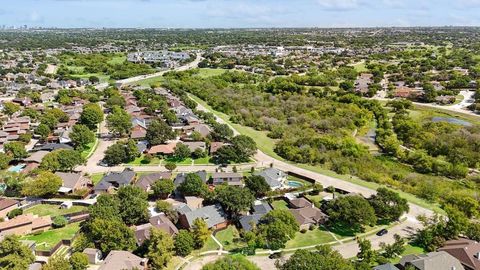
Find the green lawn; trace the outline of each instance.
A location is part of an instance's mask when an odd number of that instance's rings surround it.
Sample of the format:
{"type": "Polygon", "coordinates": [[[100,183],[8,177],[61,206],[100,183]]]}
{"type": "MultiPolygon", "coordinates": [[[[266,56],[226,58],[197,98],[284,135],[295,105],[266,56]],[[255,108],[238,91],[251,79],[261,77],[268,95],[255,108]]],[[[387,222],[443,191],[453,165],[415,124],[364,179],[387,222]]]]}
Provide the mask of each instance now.
{"type": "Polygon", "coordinates": [[[195,165],[207,165],[212,164],[214,163],[210,162],[211,157],[207,157],[203,158],[195,159],[193,160],[195,165]]]}
{"type": "Polygon", "coordinates": [[[39,205],[34,206],[24,211],[26,213],[31,213],[40,216],[49,216],[53,217],[82,211],[87,209],[87,207],[83,206],[79,206],[75,205],[68,209],[60,209],[58,205],[43,204],[39,204],[39,205]]]}
{"type": "Polygon", "coordinates": [[[308,199],[313,202],[317,202],[320,203],[322,201],[323,197],[323,196],[319,194],[320,195],[306,195],[307,199],[308,199]]]}
{"type": "Polygon", "coordinates": [[[99,78],[100,82],[108,82],[110,78],[110,76],[99,73],[87,73],[83,74],[73,74],[71,75],[73,78],[86,79],[90,78],[91,76],[95,76],[99,78]]]}
{"type": "Polygon", "coordinates": [[[66,239],[72,239],[79,230],[80,226],[78,225],[81,223],[73,223],[68,225],[63,228],[55,229],[51,230],[38,234],[24,236],[20,239],[24,240],[28,240],[35,241],[37,250],[45,251],[49,250],[54,246],[61,240],[66,239]]]}
{"type": "Polygon", "coordinates": [[[156,76],[154,77],[149,78],[141,80],[140,80],[134,83],[135,85],[148,86],[152,85],[153,84],[160,83],[164,81],[164,77],[162,76],[156,76]]]}
{"type": "Polygon", "coordinates": [[[363,61],[356,63],[352,65],[357,72],[366,72],[369,70],[366,67],[366,63],[363,61]]]}
{"type": "Polygon", "coordinates": [[[271,203],[272,207],[272,208],[277,209],[289,209],[288,204],[285,200],[275,200],[271,203]]]}
{"type": "Polygon", "coordinates": [[[124,63],[127,59],[128,58],[124,55],[116,55],[118,56],[114,56],[110,61],[109,59],[108,64],[116,65],[124,63]]]}
{"type": "Polygon", "coordinates": [[[397,257],[391,260],[391,263],[395,264],[399,262],[401,258],[402,257],[407,255],[416,254],[414,255],[422,254],[426,252],[423,248],[411,245],[412,244],[407,244],[405,247],[405,251],[402,253],[400,257],[397,257]]]}
{"type": "MultiPolygon", "coordinates": [[[[204,101],[197,97],[189,94],[189,97],[206,108],[219,117],[239,132],[252,138],[256,143],[258,148],[267,155],[279,160],[294,164],[298,167],[302,168],[328,176],[336,178],[375,190],[384,185],[366,181],[354,176],[346,175],[341,175],[318,166],[314,166],[306,164],[296,164],[288,161],[277,155],[274,151],[276,140],[272,139],[267,136],[267,132],[254,130],[253,128],[247,127],[230,122],[228,115],[214,110],[204,101]]],[[[412,194],[404,192],[400,190],[394,190],[399,193],[402,198],[404,198],[410,202],[420,206],[443,214],[445,212],[437,205],[419,198],[412,194]]],[[[480,121],[476,118],[476,122],[472,122],[470,119],[476,117],[464,117],[473,123],[480,121]]]]}
{"type": "Polygon", "coordinates": [[[95,185],[100,182],[101,178],[102,179],[104,175],[103,173],[98,173],[96,174],[92,174],[90,178],[91,179],[93,184],[95,185]]]}
{"type": "Polygon", "coordinates": [[[332,235],[328,232],[322,229],[316,229],[311,231],[309,230],[305,233],[297,232],[294,239],[290,240],[286,243],[286,248],[293,248],[324,244],[335,241],[335,240],[332,235]]]}
{"type": "Polygon", "coordinates": [[[96,148],[98,144],[98,138],[95,138],[95,141],[87,145],[85,149],[81,152],[81,156],[86,159],[87,159],[92,155],[96,148]]]}
{"type": "Polygon", "coordinates": [[[213,237],[209,237],[206,242],[204,246],[199,250],[197,251],[199,252],[203,252],[207,251],[218,250],[220,248],[216,242],[211,238],[213,237]]]}
{"type": "Polygon", "coordinates": [[[173,158],[169,158],[165,159],[165,162],[172,162],[177,164],[178,165],[190,165],[192,164],[192,160],[191,158],[187,158],[183,160],[181,160],[171,157],[173,158]]]}
{"type": "Polygon", "coordinates": [[[235,226],[234,225],[230,225],[225,229],[218,232],[217,232],[215,236],[224,247],[225,250],[230,250],[245,246],[241,243],[238,243],[234,242],[235,235],[239,235],[237,230],[235,226]]]}
{"type": "Polygon", "coordinates": [[[135,160],[128,163],[126,164],[131,165],[137,165],[135,166],[142,165],[159,165],[161,162],[161,160],[157,157],[152,158],[150,161],[151,162],[147,162],[144,155],[141,155],[141,156],[135,159],[135,160]]]}
{"type": "Polygon", "coordinates": [[[199,68],[199,73],[195,76],[198,76],[204,78],[220,75],[226,72],[228,70],[224,69],[217,69],[205,68],[201,68],[200,70],[199,68]]]}

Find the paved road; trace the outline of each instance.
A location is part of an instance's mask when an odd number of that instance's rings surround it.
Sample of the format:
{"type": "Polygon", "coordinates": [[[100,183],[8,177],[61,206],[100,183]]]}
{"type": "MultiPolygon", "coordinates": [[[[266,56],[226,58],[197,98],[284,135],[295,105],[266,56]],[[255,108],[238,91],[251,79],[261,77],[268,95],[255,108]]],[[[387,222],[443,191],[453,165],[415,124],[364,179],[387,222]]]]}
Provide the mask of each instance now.
{"type": "MultiPolygon", "coordinates": [[[[162,71],[155,73],[147,75],[142,75],[125,79],[121,80],[116,80],[117,84],[132,84],[132,83],[147,79],[161,76],[167,72],[172,71],[170,70],[164,70],[166,71],[162,71]]],[[[197,54],[196,59],[186,65],[173,69],[173,70],[178,71],[184,71],[189,69],[196,68],[200,62],[202,58],[201,54],[197,54]]]]}

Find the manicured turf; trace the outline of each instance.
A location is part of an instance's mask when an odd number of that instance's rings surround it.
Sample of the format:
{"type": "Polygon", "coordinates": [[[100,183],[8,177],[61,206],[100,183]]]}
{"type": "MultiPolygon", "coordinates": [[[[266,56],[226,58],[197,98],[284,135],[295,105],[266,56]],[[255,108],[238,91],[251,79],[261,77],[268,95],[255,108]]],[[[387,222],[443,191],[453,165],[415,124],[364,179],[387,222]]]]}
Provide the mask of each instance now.
{"type": "Polygon", "coordinates": [[[60,209],[58,205],[43,204],[39,204],[39,205],[34,206],[24,211],[26,213],[31,213],[40,216],[49,216],[53,217],[77,212],[83,211],[87,209],[87,207],[75,205],[68,209],[60,209]]]}
{"type": "Polygon", "coordinates": [[[320,203],[322,201],[323,197],[322,195],[306,195],[306,196],[309,200],[313,202],[317,202],[320,203]]]}
{"type": "Polygon", "coordinates": [[[364,62],[361,62],[357,63],[353,65],[352,65],[357,72],[366,72],[369,70],[366,67],[366,63],[364,62]]]}
{"type": "Polygon", "coordinates": [[[148,86],[152,85],[153,84],[160,83],[164,81],[164,77],[162,76],[156,76],[151,78],[140,80],[134,83],[135,85],[148,86]]]}
{"type": "Polygon", "coordinates": [[[203,69],[199,69],[199,73],[195,76],[197,76],[205,78],[220,75],[226,72],[228,70],[224,69],[217,69],[205,68],[201,68],[203,69]]]}
{"type": "Polygon", "coordinates": [[[274,200],[271,204],[274,209],[289,209],[287,202],[284,200],[274,200]]]}
{"type": "Polygon", "coordinates": [[[145,160],[145,156],[143,155],[140,156],[133,161],[126,164],[131,165],[158,165],[162,162],[161,161],[159,158],[155,157],[150,160],[150,162],[147,162],[147,160],[145,160]]]}
{"type": "Polygon", "coordinates": [[[207,251],[218,250],[220,248],[216,242],[210,237],[209,237],[206,242],[204,246],[199,250],[197,251],[199,252],[203,252],[207,251]]]}
{"type": "Polygon", "coordinates": [[[115,65],[124,63],[127,59],[126,56],[122,55],[119,55],[115,56],[110,60],[107,62],[110,64],[115,65]]]}
{"type": "Polygon", "coordinates": [[[90,178],[92,181],[94,185],[95,185],[100,182],[101,178],[102,179],[104,175],[103,173],[99,173],[97,174],[92,174],[90,178]]]}
{"type": "Polygon", "coordinates": [[[92,155],[96,148],[98,144],[98,138],[95,138],[95,141],[87,145],[85,149],[81,152],[82,157],[86,159],[90,156],[92,155]]]}
{"type": "Polygon", "coordinates": [[[405,246],[405,250],[400,257],[393,258],[390,262],[395,264],[399,262],[402,256],[404,256],[414,254],[416,255],[425,253],[426,252],[423,248],[411,245],[412,244],[409,244],[405,246]]]}
{"type": "Polygon", "coordinates": [[[218,232],[217,232],[215,236],[223,246],[225,250],[230,250],[238,248],[244,246],[243,243],[235,243],[234,241],[235,235],[239,235],[237,230],[235,226],[231,225],[225,229],[218,232]]]}
{"type": "Polygon", "coordinates": [[[50,230],[39,234],[32,235],[28,235],[21,238],[23,240],[28,240],[35,241],[37,245],[36,246],[37,250],[50,250],[54,246],[61,240],[66,239],[72,239],[79,230],[80,226],[78,225],[81,223],[72,223],[62,228],[50,230]]]}
{"type": "Polygon", "coordinates": [[[194,159],[194,164],[197,165],[203,165],[214,164],[209,160],[212,158],[208,157],[206,157],[204,158],[194,159]]]}
{"type": "Polygon", "coordinates": [[[87,79],[91,77],[91,76],[95,76],[99,78],[100,82],[105,82],[109,81],[110,77],[110,76],[98,73],[87,73],[83,74],[72,74],[71,76],[75,78],[83,79],[87,79]]]}
{"type": "Polygon", "coordinates": [[[291,240],[286,243],[286,248],[293,248],[324,244],[335,241],[335,240],[331,234],[330,234],[326,231],[317,228],[317,229],[311,231],[309,230],[305,233],[297,232],[294,239],[291,240]]]}

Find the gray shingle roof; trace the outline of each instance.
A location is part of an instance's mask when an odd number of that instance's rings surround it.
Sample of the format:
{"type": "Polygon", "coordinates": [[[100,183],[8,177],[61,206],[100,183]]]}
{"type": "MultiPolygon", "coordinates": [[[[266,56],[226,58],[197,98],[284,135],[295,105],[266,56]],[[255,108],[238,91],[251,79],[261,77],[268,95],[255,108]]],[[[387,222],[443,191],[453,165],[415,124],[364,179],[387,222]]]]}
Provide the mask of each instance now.
{"type": "Polygon", "coordinates": [[[268,168],[260,172],[255,172],[254,175],[256,175],[264,177],[266,181],[272,189],[273,188],[278,188],[282,186],[281,182],[278,180],[287,176],[284,172],[274,168],[268,168]]]}
{"type": "Polygon", "coordinates": [[[199,218],[204,219],[208,226],[210,228],[218,224],[225,222],[227,219],[227,217],[222,207],[218,204],[214,205],[212,205],[201,208],[194,210],[191,212],[185,213],[185,216],[189,225],[191,226],[196,219],[199,218]]]}

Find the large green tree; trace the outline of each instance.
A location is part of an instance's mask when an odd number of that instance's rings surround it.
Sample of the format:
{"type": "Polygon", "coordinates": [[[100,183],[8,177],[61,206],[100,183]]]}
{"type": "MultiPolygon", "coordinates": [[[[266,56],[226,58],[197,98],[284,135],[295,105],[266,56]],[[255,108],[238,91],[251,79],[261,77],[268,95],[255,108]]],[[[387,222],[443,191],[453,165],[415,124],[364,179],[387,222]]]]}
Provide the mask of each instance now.
{"type": "Polygon", "coordinates": [[[149,263],[153,269],[163,269],[171,259],[174,254],[174,241],[170,235],[166,232],[160,229],[152,228],[151,230],[150,237],[147,241],[146,245],[147,249],[146,257],[149,259],[149,263]]]}
{"type": "Polygon", "coordinates": [[[351,196],[346,196],[337,198],[331,201],[327,205],[327,213],[330,218],[330,222],[334,223],[339,223],[352,229],[353,230],[360,231],[364,231],[364,226],[369,225],[373,226],[377,223],[377,218],[375,214],[375,210],[373,208],[366,199],[358,195],[351,196]]]}
{"type": "Polygon", "coordinates": [[[258,239],[260,242],[259,244],[265,248],[275,250],[280,249],[285,247],[286,242],[294,237],[295,233],[299,231],[299,226],[295,218],[291,212],[287,210],[280,209],[276,209],[271,211],[262,217],[259,222],[258,227],[258,239]]]}
{"type": "Polygon", "coordinates": [[[195,246],[195,241],[193,236],[192,233],[186,230],[180,230],[178,234],[175,236],[174,241],[175,251],[178,256],[180,256],[184,257],[188,255],[194,250],[195,246]]]}
{"type": "Polygon", "coordinates": [[[34,263],[35,257],[29,248],[21,243],[18,236],[10,235],[4,238],[0,243],[0,269],[11,270],[23,270],[28,269],[29,264],[34,263]]]}
{"type": "Polygon", "coordinates": [[[96,129],[98,124],[103,121],[104,117],[104,114],[101,108],[98,104],[94,103],[89,103],[85,105],[84,104],[83,110],[80,117],[79,122],[84,125],[88,127],[92,130],[96,129]]]}
{"type": "Polygon", "coordinates": [[[76,149],[82,150],[86,148],[88,144],[93,143],[95,140],[95,133],[88,128],[87,126],[81,124],[77,124],[72,127],[72,131],[70,132],[69,137],[71,140],[76,149]]]}
{"type": "Polygon", "coordinates": [[[347,260],[342,257],[341,254],[333,250],[329,245],[324,245],[322,246],[318,246],[316,251],[301,250],[297,250],[284,264],[277,263],[277,268],[280,270],[310,270],[308,269],[317,270],[354,270],[353,265],[347,260]]]}
{"type": "Polygon", "coordinates": [[[217,187],[215,191],[216,195],[216,198],[226,211],[235,216],[242,212],[249,211],[253,205],[255,198],[249,189],[233,186],[223,185],[217,187]]]}
{"type": "Polygon", "coordinates": [[[16,160],[20,160],[25,158],[29,155],[28,154],[25,148],[25,144],[21,142],[13,141],[14,142],[9,142],[4,144],[4,152],[10,155],[16,160]]]}
{"type": "Polygon", "coordinates": [[[134,233],[125,223],[120,220],[116,219],[108,219],[96,218],[89,222],[85,230],[90,240],[95,243],[96,247],[100,249],[104,254],[108,254],[111,250],[132,250],[136,247],[136,243],[134,233]]]}
{"type": "Polygon", "coordinates": [[[165,143],[168,140],[174,139],[176,136],[176,134],[170,126],[162,120],[158,119],[156,119],[151,122],[147,129],[146,135],[146,139],[150,144],[151,145],[157,145],[165,143]]]}
{"type": "Polygon", "coordinates": [[[186,175],[185,180],[178,188],[182,193],[185,196],[198,196],[202,197],[205,196],[208,191],[208,187],[196,173],[190,173],[186,175]]]}
{"type": "Polygon", "coordinates": [[[173,181],[169,179],[160,179],[158,180],[152,184],[152,189],[155,196],[165,199],[166,198],[175,190],[175,186],[173,181]]]}
{"type": "Polygon", "coordinates": [[[258,197],[264,196],[265,194],[271,190],[270,186],[269,185],[266,181],[264,177],[257,175],[251,175],[253,176],[246,177],[245,184],[248,189],[258,197]]]}
{"type": "Polygon", "coordinates": [[[118,106],[114,106],[111,113],[107,116],[107,126],[111,132],[117,136],[118,136],[122,137],[127,135],[130,134],[132,126],[131,117],[125,110],[118,106]]]}
{"type": "Polygon", "coordinates": [[[137,186],[128,185],[119,188],[116,195],[118,199],[119,203],[119,212],[120,216],[124,222],[128,225],[136,225],[143,222],[147,221],[149,216],[148,211],[148,197],[147,193],[137,186]]]}
{"type": "Polygon", "coordinates": [[[398,193],[383,187],[377,189],[377,193],[370,197],[369,201],[375,211],[376,216],[381,220],[388,222],[396,221],[405,213],[409,211],[408,203],[406,199],[400,197],[398,193]]]}
{"type": "Polygon", "coordinates": [[[203,267],[202,270],[260,270],[260,268],[243,256],[241,255],[230,255],[223,257],[214,262],[208,264],[203,267]]]}
{"type": "Polygon", "coordinates": [[[25,182],[23,186],[22,192],[25,196],[40,197],[48,197],[53,195],[57,193],[59,188],[62,186],[63,182],[61,178],[53,173],[48,171],[40,172],[36,178],[25,182]]]}

